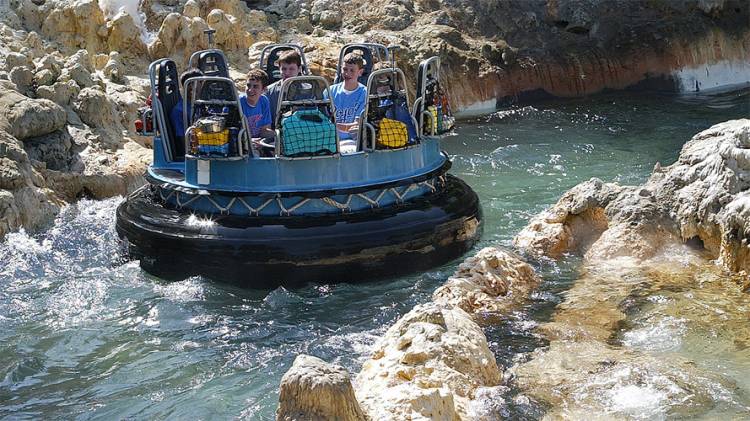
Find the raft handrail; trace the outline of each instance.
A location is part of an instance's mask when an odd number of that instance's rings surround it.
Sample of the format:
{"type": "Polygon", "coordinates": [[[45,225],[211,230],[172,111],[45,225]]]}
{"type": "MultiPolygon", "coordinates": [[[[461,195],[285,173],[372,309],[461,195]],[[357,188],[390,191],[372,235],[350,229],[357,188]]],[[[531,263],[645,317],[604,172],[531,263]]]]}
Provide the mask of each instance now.
{"type": "Polygon", "coordinates": [[[163,58],[154,61],[150,64],[148,69],[151,88],[152,111],[155,110],[154,113],[155,120],[161,141],[163,150],[166,154],[167,160],[171,162],[174,161],[174,156],[170,146],[171,139],[170,138],[169,130],[166,130],[167,125],[163,111],[163,104],[162,104],[158,94],[156,79],[156,73],[159,65],[165,62],[174,60],[163,58]]]}
{"type": "MultiPolygon", "coordinates": [[[[406,86],[406,79],[403,71],[399,68],[392,67],[374,71],[369,75],[366,88],[367,90],[367,99],[363,113],[363,121],[366,121],[369,111],[370,99],[381,98],[380,94],[374,93],[370,93],[373,80],[378,76],[383,75],[391,75],[396,74],[396,76],[400,77],[401,85],[401,89],[397,89],[396,82],[392,81],[392,90],[397,90],[405,95],[405,102],[412,121],[415,122],[408,109],[409,99],[408,90],[406,86]]],[[[371,142],[371,150],[375,150],[375,141],[374,138],[371,142]]],[[[360,137],[362,137],[362,131],[360,131],[360,137]]]]}
{"type": "Polygon", "coordinates": [[[285,159],[297,159],[326,158],[340,155],[340,140],[338,130],[334,130],[336,149],[335,153],[331,155],[294,157],[287,156],[283,156],[281,148],[281,144],[283,140],[283,135],[280,130],[282,121],[282,117],[281,110],[283,105],[323,105],[328,104],[332,121],[335,127],[335,106],[330,91],[330,86],[327,80],[321,76],[307,75],[297,76],[288,78],[282,81],[281,89],[279,95],[279,100],[275,112],[275,116],[274,126],[277,127],[276,132],[276,140],[275,157],[285,159]],[[301,81],[311,81],[322,82],[324,87],[323,96],[329,99],[320,99],[284,100],[286,94],[290,86],[294,83],[301,81]]]}
{"type": "MultiPolygon", "coordinates": [[[[424,115],[424,96],[426,91],[428,76],[432,74],[429,70],[434,70],[436,78],[435,79],[439,81],[441,79],[440,56],[434,56],[422,61],[417,68],[417,78],[419,78],[418,87],[421,87],[421,92],[416,92],[416,96],[414,104],[413,113],[415,115],[419,114],[419,129],[420,133],[423,133],[424,115]],[[424,69],[420,79],[419,71],[424,65],[424,69]]],[[[435,134],[437,129],[435,128],[435,134]]]]}
{"type": "MultiPolygon", "coordinates": [[[[242,107],[234,81],[232,79],[218,76],[200,76],[188,79],[185,83],[185,94],[183,97],[183,125],[188,128],[188,122],[194,123],[188,120],[188,95],[189,87],[192,87],[192,94],[189,96],[194,100],[198,94],[197,89],[199,82],[205,83],[214,81],[223,82],[230,86],[233,95],[236,101],[218,100],[200,100],[204,104],[210,104],[216,101],[216,105],[231,105],[235,105],[240,118],[241,127],[237,137],[238,154],[242,159],[250,154],[249,139],[246,139],[250,132],[247,125],[247,122],[242,111],[242,107]]],[[[185,147],[186,155],[189,150],[190,144],[189,136],[185,135],[185,147]]],[[[189,133],[186,127],[186,134],[189,133]]]]}

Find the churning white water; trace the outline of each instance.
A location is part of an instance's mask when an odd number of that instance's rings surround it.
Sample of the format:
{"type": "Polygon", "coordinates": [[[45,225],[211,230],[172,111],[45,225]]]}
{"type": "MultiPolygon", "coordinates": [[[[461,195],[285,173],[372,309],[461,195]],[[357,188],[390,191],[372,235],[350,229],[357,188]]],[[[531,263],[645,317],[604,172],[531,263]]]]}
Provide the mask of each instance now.
{"type": "Polygon", "coordinates": [[[124,13],[130,15],[133,19],[135,23],[141,30],[141,38],[143,42],[147,44],[155,38],[156,34],[148,31],[145,24],[145,16],[139,9],[140,0],[99,0],[99,5],[107,18],[111,19],[119,13],[124,13]]]}

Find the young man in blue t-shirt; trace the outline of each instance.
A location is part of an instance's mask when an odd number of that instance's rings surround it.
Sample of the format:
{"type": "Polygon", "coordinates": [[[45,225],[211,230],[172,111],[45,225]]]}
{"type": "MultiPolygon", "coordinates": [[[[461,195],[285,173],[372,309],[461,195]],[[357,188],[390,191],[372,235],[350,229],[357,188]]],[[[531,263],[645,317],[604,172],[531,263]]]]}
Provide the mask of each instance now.
{"type": "Polygon", "coordinates": [[[243,115],[246,120],[251,137],[273,137],[274,133],[271,129],[271,110],[268,98],[262,94],[265,88],[267,81],[267,74],[263,70],[257,69],[253,69],[248,72],[247,77],[245,94],[240,94],[240,101],[242,108],[243,115]]]}
{"type": "Polygon", "coordinates": [[[367,99],[366,87],[357,80],[362,75],[364,68],[364,61],[361,55],[356,53],[349,53],[344,58],[344,63],[342,67],[342,76],[344,81],[340,83],[332,85],[330,89],[331,95],[336,111],[335,117],[337,129],[339,133],[339,139],[341,140],[342,152],[353,147],[356,151],[356,130],[358,127],[358,120],[364,110],[367,99]]]}
{"type": "MultiPolygon", "coordinates": [[[[239,98],[242,109],[242,114],[246,121],[251,138],[273,138],[275,134],[271,127],[271,108],[268,98],[262,94],[267,83],[268,78],[265,71],[258,69],[253,69],[248,72],[246,82],[246,89],[245,94],[241,94],[239,98]]],[[[256,155],[264,155],[255,142],[253,145],[256,155]]]]}

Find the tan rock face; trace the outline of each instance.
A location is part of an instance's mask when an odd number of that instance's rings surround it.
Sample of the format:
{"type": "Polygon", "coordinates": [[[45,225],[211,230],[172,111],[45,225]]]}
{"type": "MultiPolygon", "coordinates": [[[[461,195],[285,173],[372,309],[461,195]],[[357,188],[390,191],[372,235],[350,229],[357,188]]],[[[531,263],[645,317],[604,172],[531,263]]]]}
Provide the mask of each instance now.
{"type": "Polygon", "coordinates": [[[280,421],[311,420],[319,420],[364,421],[365,417],[355,397],[353,388],[348,373],[344,368],[327,363],[315,357],[304,355],[298,355],[290,370],[286,372],[282,379],[279,399],[280,405],[276,414],[276,419],[280,421]]]}
{"type": "Polygon", "coordinates": [[[459,308],[442,308],[432,302],[414,308],[389,329],[375,350],[371,359],[366,362],[356,380],[358,398],[365,412],[375,418],[384,416],[388,419],[460,419],[467,410],[467,405],[477,387],[498,385],[500,378],[500,372],[482,331],[473,321],[471,316],[459,308]]]}
{"type": "Polygon", "coordinates": [[[127,52],[136,55],[140,55],[145,53],[147,49],[141,38],[141,30],[136,24],[131,16],[124,12],[120,12],[110,20],[106,22],[106,27],[108,31],[107,42],[109,50],[123,53],[127,52]]]}
{"type": "Polygon", "coordinates": [[[677,163],[665,168],[658,168],[643,187],[622,187],[593,179],[570,190],[549,210],[534,218],[514,239],[516,246],[538,254],[556,257],[569,252],[584,253],[588,261],[605,260],[620,256],[633,257],[642,260],[651,258],[668,246],[693,239],[699,241],[712,258],[716,258],[726,268],[733,271],[750,270],[748,240],[750,233],[747,222],[750,172],[750,120],[737,120],[718,124],[698,134],[684,146],[677,163]]]}
{"type": "Polygon", "coordinates": [[[82,48],[97,51],[101,50],[104,44],[104,40],[107,34],[104,15],[98,4],[97,0],[77,0],[73,2],[62,2],[51,9],[42,23],[42,35],[55,40],[68,48],[82,48]]]}
{"type": "MultiPolygon", "coordinates": [[[[540,280],[531,268],[517,257],[505,251],[492,248],[485,248],[462,264],[454,276],[434,293],[434,302],[418,305],[394,324],[375,347],[371,358],[364,363],[355,383],[356,398],[368,420],[427,420],[494,419],[499,416],[505,403],[502,399],[501,372],[489,347],[481,327],[475,321],[474,314],[507,310],[523,301],[524,297],[540,280]]],[[[308,398],[296,398],[297,395],[315,396],[317,388],[308,384],[299,389],[295,386],[289,394],[284,392],[286,380],[282,380],[282,392],[278,414],[290,414],[289,408],[298,408],[297,402],[308,398]]],[[[309,409],[297,412],[297,419],[317,419],[317,412],[309,409]]],[[[345,394],[341,400],[347,403],[349,398],[345,394]]],[[[294,367],[287,374],[300,371],[294,367]]],[[[304,384],[295,380],[292,384],[304,384]]]]}
{"type": "Polygon", "coordinates": [[[493,248],[485,248],[462,263],[456,273],[443,285],[433,293],[433,302],[449,307],[458,307],[470,314],[482,312],[499,313],[518,303],[518,299],[524,299],[532,289],[536,287],[541,281],[534,271],[532,267],[517,257],[505,251],[493,248]]]}
{"type": "Polygon", "coordinates": [[[32,99],[10,90],[0,87],[0,130],[5,130],[17,139],[25,139],[44,135],[55,131],[63,127],[66,122],[66,112],[59,106],[48,99],[32,99]]]}

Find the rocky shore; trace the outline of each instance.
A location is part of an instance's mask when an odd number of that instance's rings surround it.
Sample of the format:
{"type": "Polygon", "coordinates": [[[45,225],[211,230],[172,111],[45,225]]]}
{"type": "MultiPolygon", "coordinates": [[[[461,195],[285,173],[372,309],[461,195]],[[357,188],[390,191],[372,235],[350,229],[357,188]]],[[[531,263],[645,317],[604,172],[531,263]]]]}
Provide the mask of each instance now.
{"type": "Polygon", "coordinates": [[[502,370],[497,364],[480,325],[486,317],[508,311],[521,304],[540,281],[532,268],[510,252],[494,248],[485,248],[464,262],[447,282],[435,291],[431,302],[417,306],[389,328],[356,378],[353,388],[346,370],[313,357],[301,355],[282,379],[280,405],[276,415],[279,420],[322,419],[356,420],[371,419],[389,420],[420,419],[482,419],[488,411],[502,405],[502,370]],[[316,373],[314,382],[310,380],[310,372],[316,373]],[[330,398],[332,391],[336,391],[336,398],[330,398]],[[486,405],[487,401],[494,401],[493,405],[486,405]]]}
{"type": "MultiPolygon", "coordinates": [[[[712,408],[712,387],[733,388],[733,384],[683,358],[673,358],[668,365],[643,352],[613,347],[612,340],[628,317],[628,304],[639,291],[680,288],[700,280],[706,293],[718,294],[727,287],[745,295],[750,289],[748,259],[750,230],[746,225],[750,183],[750,119],[720,123],[694,136],[683,148],[677,161],[668,167],[657,165],[648,181],[641,186],[622,186],[593,179],[571,189],[550,209],[537,216],[515,237],[515,246],[526,255],[559,259],[575,253],[584,257],[580,275],[548,321],[537,330],[550,345],[533,351],[527,360],[509,368],[505,377],[489,349],[480,323],[492,321],[491,314],[506,314],[542,282],[529,265],[509,252],[487,248],[465,261],[448,281],[434,292],[432,302],[417,306],[399,320],[385,333],[352,385],[341,367],[332,367],[322,361],[302,355],[283,379],[277,420],[308,419],[304,414],[342,414],[342,410],[328,401],[358,409],[339,419],[496,419],[505,403],[503,393],[512,384],[533,400],[549,407],[548,416],[575,420],[591,413],[606,414],[613,409],[595,398],[595,389],[617,382],[639,384],[639,373],[646,370],[663,382],[649,387],[676,400],[691,400],[691,411],[682,415],[705,413],[712,408]],[[318,377],[327,388],[354,390],[340,399],[315,399],[318,388],[303,387],[298,379],[310,366],[337,372],[336,377],[318,377]],[[313,410],[296,402],[319,402],[313,410]],[[295,390],[292,398],[285,390],[295,390]]],[[[750,329],[740,329],[735,341],[750,340],[750,329]]],[[[707,324],[717,315],[705,314],[707,324]]]]}

